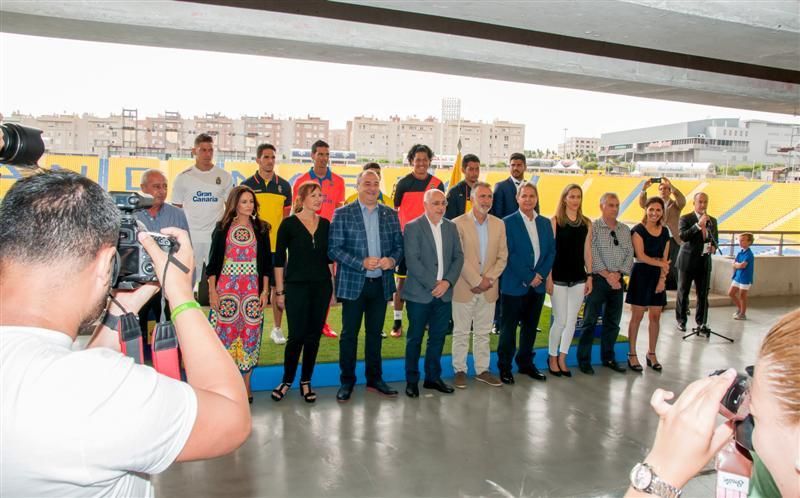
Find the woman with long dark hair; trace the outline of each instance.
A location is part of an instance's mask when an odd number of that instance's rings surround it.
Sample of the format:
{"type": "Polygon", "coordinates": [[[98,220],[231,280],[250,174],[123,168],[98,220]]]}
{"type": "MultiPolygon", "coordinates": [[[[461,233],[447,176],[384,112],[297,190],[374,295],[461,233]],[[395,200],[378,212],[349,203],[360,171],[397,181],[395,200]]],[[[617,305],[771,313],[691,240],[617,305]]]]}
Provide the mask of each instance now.
{"type": "Polygon", "coordinates": [[[294,203],[294,214],[283,221],[278,230],[275,254],[275,285],[278,307],[286,309],[288,324],[288,337],[285,350],[283,380],[272,392],[271,396],[274,401],[282,400],[294,381],[301,353],[303,357],[300,384],[301,395],[307,403],[316,402],[316,394],[310,386],[323,327],[332,296],[332,262],[328,257],[328,243],[330,222],[316,213],[322,204],[322,193],[319,183],[310,181],[299,185],[294,203]]]}
{"type": "Polygon", "coordinates": [[[566,358],[574,335],[578,313],[585,296],[592,291],[592,283],[591,220],[582,214],[582,188],[576,184],[569,184],[562,190],[555,216],[551,219],[556,245],[555,261],[547,283],[547,292],[551,294],[553,321],[550,329],[548,366],[549,372],[555,376],[572,377],[566,365],[566,358]]]}
{"type": "Polygon", "coordinates": [[[626,297],[626,303],[631,304],[631,316],[628,329],[630,349],[628,356],[628,365],[631,370],[638,372],[643,371],[636,352],[636,344],[639,326],[646,310],[648,312],[649,349],[646,358],[647,365],[657,371],[662,371],[662,365],[658,362],[655,351],[660,328],[660,318],[663,307],[666,303],[666,279],[669,268],[669,246],[671,236],[669,230],[664,224],[664,201],[659,197],[652,197],[645,203],[645,214],[642,221],[631,229],[635,260],[626,297]]]}
{"type": "Polygon", "coordinates": [[[218,223],[213,233],[207,269],[211,310],[209,320],[242,374],[251,404],[253,399],[250,384],[252,370],[258,362],[263,324],[263,310],[268,300],[269,281],[272,270],[272,261],[269,237],[269,224],[257,218],[258,202],[251,188],[244,186],[233,188],[228,197],[222,220],[218,223]]]}

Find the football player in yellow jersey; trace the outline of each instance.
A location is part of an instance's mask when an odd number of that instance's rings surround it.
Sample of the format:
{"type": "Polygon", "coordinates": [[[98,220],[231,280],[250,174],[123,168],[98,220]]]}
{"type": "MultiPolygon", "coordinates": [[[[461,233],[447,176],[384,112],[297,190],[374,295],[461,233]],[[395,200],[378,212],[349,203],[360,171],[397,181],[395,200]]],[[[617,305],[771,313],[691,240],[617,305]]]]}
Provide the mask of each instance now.
{"type": "MultiPolygon", "coordinates": [[[[362,170],[373,170],[377,173],[380,178],[381,175],[381,167],[378,163],[374,162],[368,162],[363,166],[362,170]]],[[[384,194],[380,191],[378,198],[378,202],[382,204],[386,205],[390,207],[394,207],[393,201],[391,197],[384,194]]],[[[357,192],[350,196],[345,200],[345,204],[349,204],[355,201],[359,197],[357,192]]]]}
{"type": "MultiPolygon", "coordinates": [[[[258,146],[256,160],[258,168],[254,175],[246,179],[242,184],[249,187],[255,192],[259,206],[258,217],[269,223],[270,250],[274,251],[276,244],[277,232],[282,220],[290,215],[292,196],[292,189],[289,183],[284,179],[279,177],[275,171],[276,149],[272,144],[264,143],[258,146]]],[[[282,332],[281,326],[283,312],[276,305],[276,301],[273,288],[270,300],[273,309],[274,327],[269,335],[275,344],[285,344],[286,340],[282,332]]]]}

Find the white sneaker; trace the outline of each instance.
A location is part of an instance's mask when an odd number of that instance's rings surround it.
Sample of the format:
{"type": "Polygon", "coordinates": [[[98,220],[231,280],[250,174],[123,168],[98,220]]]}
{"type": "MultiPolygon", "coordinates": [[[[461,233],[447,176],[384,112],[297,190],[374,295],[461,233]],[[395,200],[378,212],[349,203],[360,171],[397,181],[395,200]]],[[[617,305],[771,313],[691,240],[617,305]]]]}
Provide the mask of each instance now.
{"type": "Polygon", "coordinates": [[[287,341],[283,335],[282,331],[280,327],[274,327],[271,332],[270,337],[273,342],[278,345],[284,345],[287,341]]]}

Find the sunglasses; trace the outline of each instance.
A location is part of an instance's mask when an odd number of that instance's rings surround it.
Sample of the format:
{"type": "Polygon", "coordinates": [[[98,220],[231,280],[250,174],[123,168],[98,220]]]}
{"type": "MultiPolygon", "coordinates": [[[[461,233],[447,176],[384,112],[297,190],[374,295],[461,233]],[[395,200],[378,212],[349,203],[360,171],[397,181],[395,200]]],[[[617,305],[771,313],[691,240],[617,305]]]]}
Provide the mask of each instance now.
{"type": "Polygon", "coordinates": [[[619,241],[616,234],[614,230],[610,231],[610,233],[613,240],[614,245],[617,246],[619,245],[619,241]]]}

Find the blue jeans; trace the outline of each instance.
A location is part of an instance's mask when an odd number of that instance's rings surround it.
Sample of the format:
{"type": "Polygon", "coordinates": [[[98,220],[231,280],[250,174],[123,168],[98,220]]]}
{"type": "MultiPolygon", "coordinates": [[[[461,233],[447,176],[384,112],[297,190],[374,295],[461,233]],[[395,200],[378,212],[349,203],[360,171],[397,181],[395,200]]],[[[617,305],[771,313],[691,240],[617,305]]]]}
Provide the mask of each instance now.
{"type": "Polygon", "coordinates": [[[445,302],[438,298],[434,298],[431,302],[423,304],[410,301],[406,303],[409,326],[406,336],[405,367],[407,383],[419,383],[419,360],[424,329],[428,325],[428,337],[427,341],[424,367],[425,371],[425,381],[437,381],[441,379],[441,356],[451,314],[451,302],[445,302]]]}

